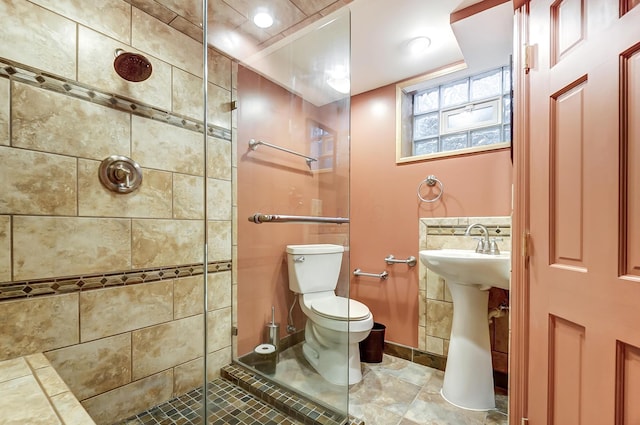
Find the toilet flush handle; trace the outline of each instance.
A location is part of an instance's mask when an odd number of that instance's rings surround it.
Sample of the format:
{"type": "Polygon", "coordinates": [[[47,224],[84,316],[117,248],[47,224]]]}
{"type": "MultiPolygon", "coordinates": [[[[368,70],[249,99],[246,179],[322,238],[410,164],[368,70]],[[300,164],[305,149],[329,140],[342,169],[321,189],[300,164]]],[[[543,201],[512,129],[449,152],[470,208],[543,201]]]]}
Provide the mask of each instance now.
{"type": "Polygon", "coordinates": [[[300,256],[298,257],[294,257],[294,262],[299,263],[301,263],[305,261],[305,257],[304,256],[300,256]]]}

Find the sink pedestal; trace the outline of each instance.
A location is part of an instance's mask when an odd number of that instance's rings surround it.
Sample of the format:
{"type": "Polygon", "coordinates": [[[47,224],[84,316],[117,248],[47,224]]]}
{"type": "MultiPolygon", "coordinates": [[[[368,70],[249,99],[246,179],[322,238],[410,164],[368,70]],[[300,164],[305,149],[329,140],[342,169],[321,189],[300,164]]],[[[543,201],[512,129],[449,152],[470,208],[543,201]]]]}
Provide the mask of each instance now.
{"type": "Polygon", "coordinates": [[[489,410],[495,408],[494,384],[489,331],[488,314],[488,303],[489,291],[479,285],[471,285],[447,281],[453,301],[454,308],[451,334],[447,362],[441,394],[445,400],[459,407],[472,410],[489,410]]]}

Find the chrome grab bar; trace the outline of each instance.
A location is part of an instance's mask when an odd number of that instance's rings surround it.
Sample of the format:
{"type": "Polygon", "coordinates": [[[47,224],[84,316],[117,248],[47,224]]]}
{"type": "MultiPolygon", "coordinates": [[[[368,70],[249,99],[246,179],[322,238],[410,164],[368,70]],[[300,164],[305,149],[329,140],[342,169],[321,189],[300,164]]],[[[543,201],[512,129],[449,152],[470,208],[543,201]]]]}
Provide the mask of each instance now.
{"type": "Polygon", "coordinates": [[[324,223],[342,224],[349,223],[349,218],[337,217],[300,216],[284,215],[268,214],[256,213],[252,216],[248,217],[248,221],[258,224],[269,222],[291,222],[324,223]]]}
{"type": "Polygon", "coordinates": [[[305,158],[306,163],[310,167],[312,162],[317,161],[317,158],[310,157],[292,150],[285,148],[266,142],[258,140],[252,139],[248,143],[250,149],[255,151],[259,145],[263,145],[269,147],[282,151],[298,156],[305,158]]]}
{"type": "Polygon", "coordinates": [[[404,263],[408,265],[409,267],[413,267],[417,264],[417,260],[415,256],[411,256],[404,260],[397,259],[392,255],[390,254],[384,259],[386,263],[390,265],[396,263],[404,263]]]}
{"type": "Polygon", "coordinates": [[[378,274],[362,272],[361,269],[358,268],[353,271],[353,275],[358,277],[360,276],[373,277],[378,278],[382,280],[386,280],[388,277],[388,273],[386,270],[378,274]]]}

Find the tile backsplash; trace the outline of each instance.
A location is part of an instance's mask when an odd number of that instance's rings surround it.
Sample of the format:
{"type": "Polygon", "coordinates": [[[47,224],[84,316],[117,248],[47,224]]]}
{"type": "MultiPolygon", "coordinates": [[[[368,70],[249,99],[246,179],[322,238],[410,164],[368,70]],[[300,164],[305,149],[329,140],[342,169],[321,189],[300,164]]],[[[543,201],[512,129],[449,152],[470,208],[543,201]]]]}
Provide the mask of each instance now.
{"type": "MultiPolygon", "coordinates": [[[[419,308],[418,349],[445,357],[448,351],[453,313],[453,303],[445,280],[419,263],[420,286],[419,291],[419,308]]],[[[471,223],[480,223],[487,227],[490,237],[498,239],[498,245],[501,251],[511,251],[511,217],[450,217],[446,218],[420,218],[420,233],[419,244],[420,250],[433,249],[475,249],[477,241],[472,238],[480,235],[478,228],[474,229],[470,236],[465,236],[465,230],[471,223]]],[[[492,319],[490,326],[493,365],[496,372],[508,373],[508,367],[509,315],[492,319]]],[[[509,291],[491,287],[489,297],[489,309],[495,308],[509,299],[509,291]]]]}

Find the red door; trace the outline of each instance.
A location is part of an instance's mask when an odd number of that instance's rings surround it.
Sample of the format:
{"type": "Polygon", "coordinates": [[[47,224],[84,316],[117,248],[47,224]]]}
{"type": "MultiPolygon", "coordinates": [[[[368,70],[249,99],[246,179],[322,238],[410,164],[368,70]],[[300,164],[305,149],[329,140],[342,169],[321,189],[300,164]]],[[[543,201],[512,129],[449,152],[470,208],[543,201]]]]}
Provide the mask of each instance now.
{"type": "Polygon", "coordinates": [[[534,0],[530,3],[529,42],[531,46],[529,146],[530,152],[530,289],[528,424],[581,425],[640,424],[640,9],[638,0],[534,0]]]}

